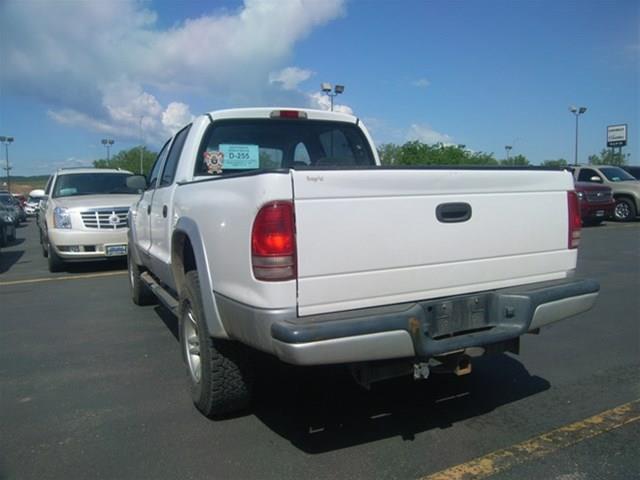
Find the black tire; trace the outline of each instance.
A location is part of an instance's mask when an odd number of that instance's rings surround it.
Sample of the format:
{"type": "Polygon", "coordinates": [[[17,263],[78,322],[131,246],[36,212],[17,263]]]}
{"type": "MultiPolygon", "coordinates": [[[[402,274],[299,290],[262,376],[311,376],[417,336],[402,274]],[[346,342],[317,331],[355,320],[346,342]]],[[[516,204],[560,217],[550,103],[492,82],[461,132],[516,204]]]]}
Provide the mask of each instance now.
{"type": "Polygon", "coordinates": [[[180,300],[179,325],[181,350],[185,361],[189,386],[194,404],[206,417],[222,416],[245,409],[250,404],[253,382],[253,371],[248,348],[237,342],[213,338],[209,335],[203,313],[200,285],[196,271],[191,271],[186,274],[185,285],[180,300]],[[198,358],[200,376],[199,381],[194,374],[190,358],[198,358]]]}
{"type": "Polygon", "coordinates": [[[40,229],[40,241],[42,252],[43,257],[46,258],[48,257],[48,250],[45,242],[44,239],[42,231],[40,229]]]}
{"type": "Polygon", "coordinates": [[[47,244],[48,252],[48,268],[51,273],[61,272],[64,268],[64,262],[57,254],[54,250],[50,243],[47,244]]]}
{"type": "Polygon", "coordinates": [[[7,227],[3,225],[0,228],[0,246],[4,247],[8,245],[8,241],[7,227]]]}
{"type": "Polygon", "coordinates": [[[621,197],[623,198],[617,198],[614,212],[614,216],[615,220],[623,222],[628,222],[633,220],[636,216],[636,209],[633,200],[627,198],[621,197]]]}
{"type": "Polygon", "coordinates": [[[10,242],[14,242],[16,239],[16,230],[14,226],[13,232],[12,234],[7,236],[7,237],[10,242]]]}
{"type": "Polygon", "coordinates": [[[142,272],[139,266],[135,262],[129,253],[127,260],[129,282],[132,301],[137,305],[143,306],[146,305],[151,305],[157,303],[157,300],[155,296],[150,290],[146,284],[141,280],[140,276],[142,272]]]}

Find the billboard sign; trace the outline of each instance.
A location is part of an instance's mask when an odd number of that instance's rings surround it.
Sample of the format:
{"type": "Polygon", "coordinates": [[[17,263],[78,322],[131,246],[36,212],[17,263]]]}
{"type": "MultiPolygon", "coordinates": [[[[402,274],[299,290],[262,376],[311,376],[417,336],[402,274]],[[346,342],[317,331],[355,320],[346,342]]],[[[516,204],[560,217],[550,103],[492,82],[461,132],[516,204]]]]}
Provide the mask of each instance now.
{"type": "Polygon", "coordinates": [[[617,125],[613,125],[607,126],[607,147],[621,147],[626,146],[627,142],[627,124],[619,124],[617,125]]]}

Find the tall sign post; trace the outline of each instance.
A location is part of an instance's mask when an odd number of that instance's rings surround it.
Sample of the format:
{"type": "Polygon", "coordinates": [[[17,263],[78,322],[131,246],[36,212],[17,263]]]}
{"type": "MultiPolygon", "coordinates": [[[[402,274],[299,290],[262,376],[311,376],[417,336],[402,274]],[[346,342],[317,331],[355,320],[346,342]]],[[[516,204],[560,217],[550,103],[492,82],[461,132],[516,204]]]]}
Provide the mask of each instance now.
{"type": "Polygon", "coordinates": [[[612,154],[616,155],[615,154],[615,148],[618,148],[618,153],[622,160],[622,147],[627,146],[627,124],[618,124],[616,125],[611,125],[607,126],[607,148],[612,148],[612,154]]]}

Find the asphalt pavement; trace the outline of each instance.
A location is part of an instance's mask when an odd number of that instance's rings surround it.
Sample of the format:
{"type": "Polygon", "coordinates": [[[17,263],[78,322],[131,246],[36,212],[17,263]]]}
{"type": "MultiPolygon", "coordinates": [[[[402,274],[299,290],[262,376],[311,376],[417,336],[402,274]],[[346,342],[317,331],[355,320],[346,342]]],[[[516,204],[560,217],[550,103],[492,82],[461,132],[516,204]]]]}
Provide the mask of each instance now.
{"type": "Polygon", "coordinates": [[[58,479],[351,478],[453,479],[468,478],[571,480],[640,478],[639,436],[640,362],[640,222],[584,228],[577,274],[601,281],[601,294],[596,306],[589,312],[523,338],[520,355],[500,355],[479,360],[468,377],[434,376],[423,382],[400,379],[377,384],[369,392],[355,385],[341,368],[290,368],[261,356],[256,400],[250,410],[223,420],[207,420],[195,410],[187,393],[185,368],[180,356],[175,319],[161,306],[137,307],[130,300],[124,262],[80,264],[61,274],[50,274],[39,247],[34,220],[17,230],[18,242],[0,252],[0,479],[58,479]]]}

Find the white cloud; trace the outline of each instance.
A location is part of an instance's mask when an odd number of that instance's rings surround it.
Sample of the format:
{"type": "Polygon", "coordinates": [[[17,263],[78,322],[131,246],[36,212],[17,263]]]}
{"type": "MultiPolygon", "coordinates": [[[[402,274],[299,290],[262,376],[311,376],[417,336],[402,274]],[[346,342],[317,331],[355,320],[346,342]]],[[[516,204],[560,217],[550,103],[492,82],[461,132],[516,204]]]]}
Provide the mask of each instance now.
{"type": "Polygon", "coordinates": [[[429,80],[425,78],[420,78],[411,82],[411,85],[418,88],[426,88],[431,84],[429,80]]]}
{"type": "Polygon", "coordinates": [[[162,114],[162,123],[167,130],[172,134],[193,120],[193,116],[190,111],[188,105],[178,102],[172,102],[162,114]]]}
{"type": "Polygon", "coordinates": [[[290,97],[300,99],[300,92],[293,92],[297,85],[311,76],[312,72],[294,67],[284,68],[297,42],[312,33],[314,29],[342,15],[344,0],[248,0],[236,11],[218,11],[179,23],[168,29],[157,26],[157,14],[144,7],[150,4],[136,0],[121,0],[117,2],[1,2],[0,29],[3,33],[0,45],[0,56],[3,60],[0,78],[4,94],[29,96],[43,102],[49,109],[49,116],[60,123],[137,138],[141,116],[146,136],[159,135],[157,131],[176,128],[179,122],[192,118],[184,97],[194,94],[209,101],[211,105],[264,104],[274,92],[270,81],[292,91],[290,97]]]}
{"type": "Polygon", "coordinates": [[[293,90],[297,89],[299,84],[309,79],[314,73],[312,71],[295,67],[287,67],[277,72],[271,72],[269,75],[269,83],[279,85],[285,90],[293,90]]]}
{"type": "Polygon", "coordinates": [[[412,124],[409,129],[406,136],[406,140],[409,141],[417,140],[429,144],[436,144],[441,143],[447,145],[453,145],[453,138],[449,135],[438,132],[432,129],[429,125],[421,124],[412,124]]]}
{"type": "MultiPolygon", "coordinates": [[[[331,110],[331,102],[330,98],[326,95],[319,92],[314,92],[316,93],[309,94],[309,101],[311,108],[314,108],[322,110],[331,110]]],[[[353,115],[354,113],[351,107],[347,105],[335,103],[335,97],[333,111],[336,112],[344,113],[353,115]]]]}

